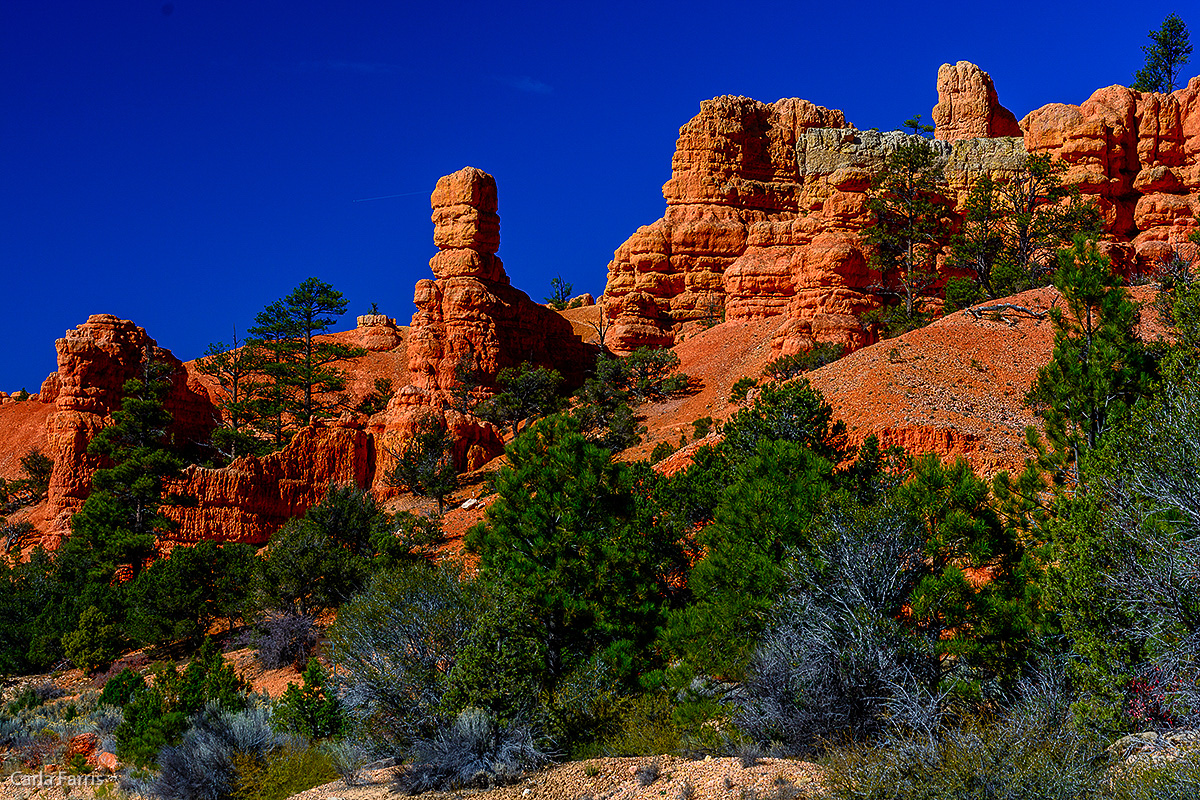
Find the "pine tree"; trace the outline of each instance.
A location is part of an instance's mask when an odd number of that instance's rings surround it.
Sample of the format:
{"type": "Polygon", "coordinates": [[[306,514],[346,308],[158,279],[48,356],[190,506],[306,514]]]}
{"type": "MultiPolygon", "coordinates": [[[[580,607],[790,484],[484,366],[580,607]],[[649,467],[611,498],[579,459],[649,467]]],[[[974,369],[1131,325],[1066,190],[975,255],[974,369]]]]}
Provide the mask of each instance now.
{"type": "Polygon", "coordinates": [[[588,442],[579,432],[577,423],[567,416],[554,416],[540,421],[507,447],[509,463],[497,476],[498,499],[489,507],[486,521],[467,532],[466,547],[480,558],[480,578],[503,593],[521,599],[545,634],[548,673],[556,679],[597,652],[606,652],[613,658],[647,644],[661,615],[658,574],[661,554],[672,548],[657,541],[658,530],[650,525],[637,525],[631,471],[626,465],[612,462],[609,452],[588,442]]]}
{"type": "Polygon", "coordinates": [[[888,156],[875,178],[867,204],[875,219],[873,224],[864,231],[863,238],[870,251],[870,265],[879,270],[881,281],[877,291],[886,296],[897,297],[903,303],[905,324],[916,319],[919,301],[925,291],[937,281],[936,256],[947,229],[945,187],[941,164],[932,146],[925,139],[913,137],[901,144],[888,156]]]}
{"type": "Polygon", "coordinates": [[[1064,186],[1061,181],[1066,165],[1043,154],[1028,156],[1022,170],[999,182],[985,174],[973,184],[966,202],[962,231],[952,239],[951,262],[954,267],[971,271],[989,297],[1003,296],[1044,284],[1055,265],[1055,253],[1077,234],[1097,235],[1101,227],[1101,216],[1094,204],[1081,199],[1077,186],[1064,186]]]}
{"type": "Polygon", "coordinates": [[[1138,309],[1114,272],[1110,260],[1082,236],[1077,236],[1071,249],[1059,251],[1055,285],[1062,294],[1065,308],[1053,308],[1050,314],[1055,330],[1055,342],[1051,362],[1040,369],[1026,400],[1038,408],[1044,420],[1047,437],[1065,464],[1074,464],[1074,478],[1078,480],[1078,467],[1082,454],[1095,449],[1102,436],[1147,392],[1154,377],[1154,365],[1134,331],[1139,319],[1138,309]]]}
{"type": "Polygon", "coordinates": [[[256,324],[250,331],[266,354],[262,369],[270,381],[266,394],[270,433],[278,445],[284,441],[286,428],[285,418],[289,416],[302,426],[310,424],[317,417],[328,416],[338,402],[329,396],[344,389],[344,376],[333,364],[365,355],[363,348],[317,339],[320,334],[326,333],[345,311],[348,301],[330,285],[316,278],[308,278],[285,298],[266,307],[256,318],[256,324]]]}
{"type": "Polygon", "coordinates": [[[1183,21],[1173,12],[1165,18],[1159,30],[1149,32],[1148,36],[1152,44],[1142,47],[1146,59],[1144,66],[1135,73],[1132,89],[1139,91],[1170,93],[1175,90],[1181,68],[1188,63],[1193,48],[1189,41],[1189,33],[1183,21]]]}
{"type": "Polygon", "coordinates": [[[197,368],[217,381],[219,388],[218,403],[222,410],[222,425],[212,435],[212,445],[223,458],[231,460],[242,455],[260,453],[264,443],[250,432],[253,425],[262,419],[264,407],[260,370],[262,356],[257,339],[239,342],[235,329],[231,345],[220,342],[210,344],[203,357],[197,361],[197,368]]]}
{"type": "Polygon", "coordinates": [[[457,486],[457,467],[454,457],[454,441],[446,424],[432,412],[428,412],[417,421],[417,430],[401,450],[388,450],[395,462],[386,479],[389,485],[405,488],[417,495],[437,499],[440,514],[444,510],[444,500],[457,486]]]}
{"type": "Polygon", "coordinates": [[[153,554],[156,538],[173,527],[173,521],[162,513],[163,505],[183,503],[183,498],[165,493],[168,481],[181,473],[185,461],[169,447],[167,431],[172,419],[162,404],[171,385],[169,367],[155,359],[149,348],[143,357],[141,376],[125,382],[122,408],[113,414],[112,424],[102,429],[88,445],[88,453],[108,460],[112,466],[98,470],[93,477],[91,493],[78,514],[72,520],[73,537],[82,537],[102,561],[112,565],[129,564],[135,576],[153,554]]]}
{"type": "Polygon", "coordinates": [[[564,379],[557,370],[534,366],[526,362],[515,368],[502,369],[496,377],[503,390],[480,408],[480,416],[501,426],[511,425],[514,437],[519,433],[521,423],[527,420],[535,421],[557,410],[562,405],[559,393],[564,379]]]}
{"type": "Polygon", "coordinates": [[[144,643],[167,643],[182,639],[198,646],[215,619],[239,616],[251,584],[256,562],[252,546],[236,543],[222,544],[206,541],[190,547],[176,547],[168,558],[156,560],[129,587],[129,623],[126,629],[131,637],[144,643]]]}

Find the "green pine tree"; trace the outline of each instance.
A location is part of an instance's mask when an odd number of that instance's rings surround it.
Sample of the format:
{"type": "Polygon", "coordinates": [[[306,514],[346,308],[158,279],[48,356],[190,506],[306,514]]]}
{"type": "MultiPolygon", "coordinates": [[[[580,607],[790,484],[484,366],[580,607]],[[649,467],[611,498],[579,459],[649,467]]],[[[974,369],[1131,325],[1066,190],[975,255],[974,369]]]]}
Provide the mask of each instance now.
{"type": "Polygon", "coordinates": [[[740,676],[767,621],[767,615],[784,586],[786,562],[809,551],[809,524],[832,486],[832,464],[798,443],[762,438],[757,443],[755,453],[730,476],[721,469],[717,478],[727,485],[715,513],[715,521],[699,535],[705,554],[687,579],[694,603],[672,614],[662,641],[668,651],[691,672],[736,678],[740,676]]]}
{"type": "Polygon", "coordinates": [[[502,369],[496,378],[503,390],[477,410],[480,416],[501,426],[511,425],[514,437],[519,433],[521,423],[528,420],[535,421],[558,410],[562,404],[560,395],[563,379],[559,372],[545,367],[536,367],[526,362],[515,368],[502,369]]]}
{"type": "Polygon", "coordinates": [[[253,426],[263,418],[265,409],[261,376],[262,358],[258,340],[239,341],[235,329],[231,345],[220,342],[210,344],[203,357],[197,361],[197,368],[217,381],[220,390],[216,400],[222,411],[221,424],[213,433],[211,443],[223,460],[231,460],[243,455],[261,453],[265,443],[252,433],[253,426]]]}
{"type": "Polygon", "coordinates": [[[439,514],[443,512],[445,499],[458,486],[458,471],[454,455],[454,440],[445,422],[434,412],[430,411],[417,420],[417,430],[407,441],[403,449],[387,451],[395,460],[385,479],[388,485],[404,488],[416,495],[435,499],[438,503],[439,514]]]}
{"type": "Polygon", "coordinates": [[[157,644],[183,640],[194,646],[199,645],[215,619],[239,617],[246,601],[257,562],[250,544],[201,542],[191,547],[176,547],[167,558],[157,560],[141,573],[128,589],[129,608],[127,630],[131,637],[141,642],[157,644]]]}
{"type": "Polygon", "coordinates": [[[337,405],[337,398],[332,396],[344,388],[344,375],[334,364],[365,355],[365,349],[317,338],[328,331],[345,311],[348,301],[330,285],[316,278],[308,278],[286,297],[266,307],[256,318],[256,324],[249,331],[266,355],[262,368],[269,385],[266,391],[266,409],[270,417],[269,432],[278,445],[285,441],[288,417],[303,427],[319,417],[328,416],[337,405]]]}
{"type": "Polygon", "coordinates": [[[1138,91],[1170,93],[1176,89],[1180,71],[1188,62],[1193,49],[1189,39],[1189,33],[1182,19],[1173,13],[1165,18],[1159,30],[1147,33],[1151,44],[1142,48],[1145,55],[1145,65],[1135,73],[1132,88],[1138,91]]]}
{"type": "Polygon", "coordinates": [[[175,525],[162,511],[164,505],[185,503],[185,498],[167,494],[167,483],[182,472],[184,461],[170,446],[167,433],[172,417],[162,404],[171,385],[171,370],[148,350],[143,356],[142,375],[125,383],[121,409],[113,413],[112,423],[101,430],[88,445],[88,454],[103,458],[111,465],[97,471],[93,477],[91,493],[72,521],[72,536],[93,549],[100,561],[114,567],[120,564],[129,565],[135,577],[154,552],[156,539],[175,525]]]}
{"type": "Polygon", "coordinates": [[[1055,343],[1050,363],[1040,369],[1026,400],[1035,406],[1044,420],[1046,436],[1074,481],[1078,482],[1080,461],[1085,453],[1095,449],[1102,436],[1149,390],[1155,377],[1155,366],[1135,333],[1140,312],[1112,268],[1110,260],[1096,249],[1095,244],[1079,235],[1070,249],[1059,251],[1055,285],[1062,294],[1065,308],[1054,307],[1049,314],[1055,329],[1055,343]]]}
{"type": "Polygon", "coordinates": [[[509,464],[497,474],[498,499],[489,507],[486,521],[467,532],[466,547],[479,556],[481,581],[497,587],[500,594],[519,598],[544,633],[547,672],[554,680],[601,651],[628,676],[632,654],[646,647],[661,616],[660,577],[664,555],[672,546],[658,541],[656,527],[637,524],[632,472],[625,464],[611,462],[611,453],[588,442],[578,431],[578,424],[569,417],[557,416],[541,420],[507,447],[509,464]]]}
{"type": "Polygon", "coordinates": [[[904,142],[888,155],[874,179],[867,204],[876,219],[863,233],[863,240],[870,252],[869,264],[880,273],[879,294],[898,299],[903,308],[903,319],[898,322],[900,326],[907,327],[917,320],[920,300],[937,279],[936,258],[939,247],[947,232],[945,188],[941,162],[931,144],[923,138],[913,137],[904,142]]]}

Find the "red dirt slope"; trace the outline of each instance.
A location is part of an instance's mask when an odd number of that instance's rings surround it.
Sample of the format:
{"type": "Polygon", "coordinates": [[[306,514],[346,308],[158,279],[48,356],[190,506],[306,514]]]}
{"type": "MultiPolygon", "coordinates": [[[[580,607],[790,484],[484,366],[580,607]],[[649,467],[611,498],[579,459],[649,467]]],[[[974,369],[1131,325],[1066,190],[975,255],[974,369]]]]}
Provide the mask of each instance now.
{"type": "MultiPolygon", "coordinates": [[[[1023,401],[1040,368],[1050,360],[1054,334],[1051,321],[1009,312],[1000,319],[977,319],[960,311],[898,338],[868,346],[808,375],[811,383],[825,395],[839,417],[847,422],[852,443],[858,443],[874,432],[883,445],[901,445],[911,453],[936,452],[945,457],[963,455],[980,474],[991,475],[1002,470],[1018,471],[1029,454],[1024,441],[1024,429],[1037,421],[1023,401]]],[[[1042,288],[1000,300],[1041,312],[1062,299],[1054,288],[1042,288]]],[[[1143,310],[1142,338],[1156,338],[1163,334],[1152,309],[1143,310]]],[[[1153,300],[1154,290],[1149,286],[1133,288],[1133,297],[1145,306],[1153,300]]]]}

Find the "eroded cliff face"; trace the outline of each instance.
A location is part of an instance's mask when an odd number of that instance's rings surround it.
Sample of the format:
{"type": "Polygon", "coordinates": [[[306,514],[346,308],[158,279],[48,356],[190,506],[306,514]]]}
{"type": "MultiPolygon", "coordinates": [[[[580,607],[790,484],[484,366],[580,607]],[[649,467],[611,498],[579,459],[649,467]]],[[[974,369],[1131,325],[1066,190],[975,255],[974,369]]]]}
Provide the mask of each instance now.
{"type": "MultiPolygon", "coordinates": [[[[671,178],[662,188],[668,206],[665,217],[637,231],[613,254],[604,301],[608,346],[622,353],[644,345],[670,345],[696,331],[708,319],[782,318],[774,349],[788,353],[809,348],[817,341],[837,341],[856,348],[871,342],[858,317],[880,303],[872,288],[880,278],[868,268],[860,233],[872,222],[865,203],[872,173],[907,134],[859,130],[845,124],[842,114],[792,98],[769,105],[745,98],[721,97],[702,103],[700,113],[680,129],[671,178]]],[[[1106,219],[1106,249],[1126,272],[1145,272],[1194,228],[1200,190],[1200,77],[1172,95],[1134,92],[1121,86],[1100,90],[1081,106],[1051,104],[1031,113],[1020,123],[999,102],[991,77],[968,61],[939,69],[934,147],[943,161],[947,183],[960,205],[974,180],[986,173],[1000,180],[1022,167],[1029,153],[1047,153],[1067,164],[1066,182],[1079,182],[1083,194],[1094,196],[1106,219]]]]}
{"type": "Polygon", "coordinates": [[[752,223],[795,217],[800,209],[801,181],[794,155],[797,138],[810,128],[844,126],[844,114],[794,98],[768,104],[742,97],[724,96],[702,102],[700,113],[681,128],[672,165],[672,176],[662,189],[668,206],[664,217],[637,230],[614,254],[605,291],[606,345],[622,353],[644,345],[671,345],[677,333],[723,316],[727,294],[723,280],[726,270],[745,250],[752,223]]]}
{"type": "Polygon", "coordinates": [[[1080,183],[1083,193],[1095,196],[1105,218],[1114,256],[1129,271],[1146,272],[1175,246],[1185,246],[1188,234],[1196,228],[1195,215],[1200,212],[1200,77],[1193,77],[1187,87],[1170,94],[1136,92],[1125,87],[1113,86],[1098,90],[1081,105],[1049,104],[1030,113],[1021,121],[1025,145],[1030,153],[1047,153],[1067,164],[1066,181],[1080,183]]]}
{"type": "Polygon", "coordinates": [[[176,528],[167,538],[175,542],[193,542],[207,540],[264,544],[288,519],[302,514],[322,499],[329,485],[369,487],[374,477],[375,453],[373,436],[357,427],[319,423],[299,430],[282,450],[260,457],[242,457],[222,469],[209,469],[193,465],[188,467],[180,480],[172,484],[171,491],[196,499],[193,507],[166,507],[163,512],[176,522],[176,528]]]}
{"type": "Polygon", "coordinates": [[[69,532],[69,520],[89,495],[92,476],[103,464],[98,458],[87,454],[87,444],[121,406],[124,382],[138,377],[147,358],[169,366],[171,386],[164,403],[174,420],[167,436],[181,443],[206,441],[215,424],[215,409],[203,387],[188,375],[181,362],[168,350],[159,347],[142,327],[110,315],[94,315],[56,342],[58,371],[44,382],[42,396],[55,395],[55,411],[47,421],[47,451],[55,462],[48,494],[48,526],[43,543],[52,547],[69,532]]]}

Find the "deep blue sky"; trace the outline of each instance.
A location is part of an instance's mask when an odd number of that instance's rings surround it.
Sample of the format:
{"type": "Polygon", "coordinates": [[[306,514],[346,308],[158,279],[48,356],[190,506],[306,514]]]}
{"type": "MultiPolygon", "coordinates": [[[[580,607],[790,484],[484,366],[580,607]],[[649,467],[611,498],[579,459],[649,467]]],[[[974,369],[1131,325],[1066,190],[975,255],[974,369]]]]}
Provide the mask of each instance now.
{"type": "Polygon", "coordinates": [[[660,217],[676,132],[709,96],[738,93],[766,101],[795,96],[844,111],[853,125],[889,129],[917,111],[929,119],[939,64],[966,59],[992,74],[1001,99],[1018,117],[1050,101],[1081,103],[1096,88],[1130,81],[1148,32],[1174,9],[1198,26],[1185,6],[1161,2],[913,3],[854,2],[528,3],[236,0],[2,0],[0,9],[0,250],[5,344],[0,350],[0,390],[34,390],[55,367],[54,340],[93,313],[112,313],[135,321],[184,360],[251,324],[257,311],[311,275],[329,281],[350,299],[345,328],[373,302],[405,324],[411,319],[413,283],[426,275],[433,248],[428,197],[438,176],[472,164],[497,176],[504,260],[514,284],[540,300],[558,272],[582,291],[601,292],[611,253],[634,228],[660,217]],[[354,199],[405,193],[409,196],[356,204],[354,199]]]}

